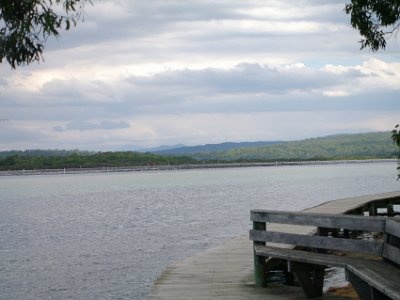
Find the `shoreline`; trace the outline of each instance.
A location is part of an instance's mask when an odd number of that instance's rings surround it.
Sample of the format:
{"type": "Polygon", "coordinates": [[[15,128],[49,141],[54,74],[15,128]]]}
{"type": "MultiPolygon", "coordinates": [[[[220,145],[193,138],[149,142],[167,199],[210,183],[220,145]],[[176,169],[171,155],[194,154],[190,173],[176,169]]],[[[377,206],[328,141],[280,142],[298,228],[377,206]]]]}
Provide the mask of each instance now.
{"type": "MultiPolygon", "coordinates": [[[[201,300],[205,299],[254,300],[268,299],[272,300],[289,299],[294,300],[307,299],[300,287],[268,282],[268,288],[256,288],[254,277],[253,244],[246,235],[241,235],[226,241],[220,245],[171,264],[164,270],[154,283],[147,297],[148,300],[167,300],[171,299],[180,300],[192,299],[201,300]]],[[[379,194],[374,194],[331,200],[303,210],[312,213],[322,213],[345,214],[364,207],[372,203],[384,203],[387,199],[400,198],[400,192],[387,192],[379,194]]],[[[344,274],[341,274],[340,283],[337,278],[327,284],[322,297],[313,299],[345,299],[350,300],[359,299],[353,288],[348,284],[344,274]]],[[[273,231],[294,232],[302,234],[314,234],[318,229],[305,226],[301,229],[290,227],[292,225],[268,224],[269,228],[273,231]]]]}
{"type": "Polygon", "coordinates": [[[217,163],[209,164],[205,163],[199,164],[169,165],[128,166],[124,167],[108,167],[86,168],[74,168],[52,169],[39,169],[27,170],[29,169],[0,171],[0,176],[21,176],[44,175],[60,175],[83,174],[108,173],[136,172],[151,171],[163,171],[186,170],[207,169],[230,168],[268,167],[295,166],[320,165],[354,164],[369,163],[397,163],[398,159],[355,159],[353,160],[338,160],[318,161],[320,160],[312,161],[282,161],[258,163],[217,163]]]}

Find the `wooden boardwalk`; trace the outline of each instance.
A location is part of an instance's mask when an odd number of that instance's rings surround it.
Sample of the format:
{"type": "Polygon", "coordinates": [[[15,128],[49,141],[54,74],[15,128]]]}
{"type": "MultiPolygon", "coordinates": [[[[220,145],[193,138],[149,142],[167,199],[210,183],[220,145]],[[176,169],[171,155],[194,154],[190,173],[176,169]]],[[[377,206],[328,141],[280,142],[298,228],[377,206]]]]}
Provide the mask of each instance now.
{"type": "MultiPolygon", "coordinates": [[[[231,240],[220,246],[171,265],[163,273],[155,283],[148,297],[149,300],[168,299],[193,299],[197,300],[206,299],[247,299],[251,300],[262,299],[306,299],[303,294],[301,288],[271,284],[267,289],[255,288],[253,273],[253,246],[247,235],[231,240]]],[[[327,202],[315,207],[307,209],[308,212],[331,213],[344,213],[351,212],[376,206],[372,203],[386,203],[387,199],[394,199],[396,203],[400,203],[400,192],[389,193],[342,199],[327,202]]],[[[317,228],[303,226],[302,233],[313,234],[317,228]]],[[[279,226],[279,230],[287,232],[294,231],[293,226],[279,226]]],[[[325,294],[323,299],[348,299],[325,294]]],[[[297,225],[296,232],[300,233],[297,225]]]]}

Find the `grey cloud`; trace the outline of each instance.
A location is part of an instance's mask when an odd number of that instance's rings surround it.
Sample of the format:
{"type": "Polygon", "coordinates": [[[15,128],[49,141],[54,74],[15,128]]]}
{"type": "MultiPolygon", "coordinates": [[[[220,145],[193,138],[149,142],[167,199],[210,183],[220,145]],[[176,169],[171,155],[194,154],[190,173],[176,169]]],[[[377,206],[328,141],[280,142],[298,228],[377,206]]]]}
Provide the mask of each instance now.
{"type": "Polygon", "coordinates": [[[62,126],[54,126],[53,129],[53,131],[57,132],[61,132],[65,130],[64,129],[62,126]]]}
{"type": "Polygon", "coordinates": [[[53,127],[53,131],[59,132],[73,130],[85,131],[88,130],[97,130],[95,129],[108,130],[121,129],[128,128],[130,127],[129,123],[128,123],[124,121],[115,122],[106,120],[99,123],[95,123],[86,121],[73,121],[68,123],[63,127],[59,125],[53,127]]]}
{"type": "Polygon", "coordinates": [[[155,0],[146,2],[138,0],[119,1],[119,4],[112,1],[94,2],[93,6],[86,6],[85,11],[85,22],[78,23],[77,27],[72,30],[63,34],[61,41],[53,40],[49,41],[49,49],[57,49],[61,45],[66,48],[79,46],[88,43],[92,44],[103,43],[104,41],[113,42],[117,40],[136,39],[146,36],[158,34],[164,32],[168,32],[175,23],[186,21],[190,22],[203,20],[233,18],[239,16],[231,9],[236,7],[245,6],[241,1],[236,0],[231,3],[214,3],[211,5],[200,0],[187,2],[177,1],[167,1],[155,0]],[[106,9],[108,5],[122,7],[124,14],[118,18],[108,18],[106,9]]]}
{"type": "Polygon", "coordinates": [[[97,129],[99,127],[97,124],[85,121],[74,121],[67,124],[66,123],[65,130],[78,130],[82,131],[89,130],[97,129]]]}
{"type": "MultiPolygon", "coordinates": [[[[205,43],[210,40],[220,41],[217,48],[227,52],[234,52],[236,48],[225,45],[225,41],[231,41],[237,39],[241,33],[234,34],[226,32],[202,31],[196,30],[192,32],[192,25],[200,21],[210,22],[208,21],[259,19],[269,19],[275,17],[268,14],[261,17],[250,17],[240,12],[241,10],[254,9],[276,5],[275,1],[270,4],[268,0],[261,4],[256,2],[249,2],[238,0],[209,2],[201,0],[187,1],[166,1],[162,0],[142,1],[138,0],[132,1],[110,1],[94,2],[94,7],[87,5],[86,10],[85,22],[80,24],[70,32],[64,32],[60,40],[50,40],[48,46],[50,50],[64,48],[70,48],[88,44],[115,45],[112,50],[116,49],[118,41],[132,41],[132,47],[125,51],[136,52],[141,52],[143,45],[142,37],[151,38],[165,33],[169,36],[179,35],[184,48],[190,45],[196,45],[196,47],[191,47],[189,52],[204,52],[210,45],[205,43]],[[125,12],[119,18],[108,17],[107,4],[111,7],[119,7],[125,12]]],[[[291,18],[309,21],[317,20],[319,22],[333,22],[337,23],[339,18],[345,18],[345,13],[343,12],[344,4],[338,5],[336,0],[319,2],[307,1],[287,1],[279,7],[297,7],[302,9],[312,3],[313,11],[305,15],[291,16],[291,18]]],[[[148,50],[159,56],[160,44],[151,44],[148,50]]],[[[156,39],[154,43],[162,43],[163,52],[167,52],[164,45],[170,41],[167,37],[165,41],[156,39]]],[[[268,47],[258,47],[267,53],[275,43],[270,43],[268,47]]],[[[258,39],[250,30],[245,36],[258,39]]],[[[96,59],[107,53],[103,52],[96,55],[96,59]]],[[[173,42],[178,44],[178,39],[173,42]]],[[[124,51],[118,48],[119,52],[124,51]]],[[[305,44],[303,40],[301,44],[305,44]]]]}
{"type": "Polygon", "coordinates": [[[106,121],[102,121],[99,126],[100,129],[108,129],[106,130],[121,129],[128,128],[131,126],[126,122],[122,121],[118,122],[106,121]]]}
{"type": "Polygon", "coordinates": [[[242,63],[229,70],[212,68],[200,70],[185,70],[169,71],[146,77],[131,77],[125,80],[113,82],[96,81],[56,80],[47,83],[40,91],[22,95],[9,90],[7,96],[8,101],[2,105],[3,117],[23,120],[49,120],[63,122],[64,126],[54,126],[53,131],[74,130],[83,130],[128,128],[129,124],[119,121],[88,122],[70,120],[90,120],[94,118],[102,120],[113,120],[126,119],[142,114],[156,114],[206,112],[239,112],[280,111],[336,109],[343,106],[356,107],[366,110],[375,110],[377,106],[384,108],[389,107],[393,97],[389,90],[379,90],[381,97],[376,98],[363,94],[358,98],[354,96],[337,99],[325,97],[318,91],[325,90],[334,90],[337,85],[348,84],[357,79],[368,76],[351,67],[348,72],[341,74],[330,73],[323,69],[280,65],[272,66],[257,64],[242,63]]]}
{"type": "Polygon", "coordinates": [[[337,98],[322,96],[322,90],[334,90],[337,85],[347,85],[353,81],[366,76],[355,69],[351,69],[347,72],[339,74],[328,72],[323,69],[315,69],[304,67],[288,67],[282,66],[270,67],[257,64],[241,64],[230,70],[212,69],[171,71],[162,73],[151,77],[131,77],[127,81],[130,85],[126,86],[120,95],[121,102],[109,104],[107,110],[117,113],[134,115],[139,114],[166,113],[209,112],[241,112],[314,110],[328,110],[351,109],[376,110],[378,106],[385,110],[392,104],[393,92],[380,90],[379,93],[389,95],[385,97],[379,97],[379,101],[364,94],[337,98]]]}
{"type": "Polygon", "coordinates": [[[243,63],[230,70],[211,69],[199,70],[187,70],[166,72],[149,78],[133,77],[127,80],[135,85],[138,89],[150,87],[161,90],[165,87],[176,91],[177,95],[184,90],[201,91],[206,94],[206,92],[236,94],[256,93],[275,94],[285,94],[291,91],[298,90],[309,90],[332,86],[344,82],[350,78],[362,77],[363,76],[359,71],[354,71],[349,74],[343,74],[339,75],[326,72],[322,70],[317,70],[304,67],[297,68],[280,66],[274,67],[265,66],[258,64],[253,64],[243,63]]]}
{"type": "Polygon", "coordinates": [[[2,146],[9,144],[7,143],[12,143],[21,141],[34,143],[38,140],[42,140],[47,138],[47,136],[44,132],[37,130],[33,129],[29,129],[21,127],[12,122],[7,122],[9,123],[4,123],[0,124],[0,139],[2,146]]]}
{"type": "Polygon", "coordinates": [[[8,85],[8,81],[6,79],[2,78],[0,78],[0,86],[7,86],[8,85]]]}
{"type": "Polygon", "coordinates": [[[68,98],[73,98],[78,99],[82,94],[80,90],[81,86],[78,81],[68,80],[54,79],[44,84],[43,85],[41,89],[44,94],[49,97],[68,98]]]}

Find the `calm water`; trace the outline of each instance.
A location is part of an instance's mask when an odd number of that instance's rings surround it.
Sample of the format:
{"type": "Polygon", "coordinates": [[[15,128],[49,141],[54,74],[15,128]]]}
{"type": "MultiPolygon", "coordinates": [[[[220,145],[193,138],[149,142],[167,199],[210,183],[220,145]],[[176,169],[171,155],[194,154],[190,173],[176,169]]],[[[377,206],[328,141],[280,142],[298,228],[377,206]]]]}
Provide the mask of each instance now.
{"type": "Polygon", "coordinates": [[[153,282],[168,264],[216,245],[229,238],[246,233],[249,228],[249,209],[256,208],[291,210],[300,210],[332,199],[400,190],[400,182],[396,181],[396,165],[392,163],[338,165],[199,170],[81,175],[6,177],[0,178],[0,299],[144,299],[149,291],[153,282]]]}

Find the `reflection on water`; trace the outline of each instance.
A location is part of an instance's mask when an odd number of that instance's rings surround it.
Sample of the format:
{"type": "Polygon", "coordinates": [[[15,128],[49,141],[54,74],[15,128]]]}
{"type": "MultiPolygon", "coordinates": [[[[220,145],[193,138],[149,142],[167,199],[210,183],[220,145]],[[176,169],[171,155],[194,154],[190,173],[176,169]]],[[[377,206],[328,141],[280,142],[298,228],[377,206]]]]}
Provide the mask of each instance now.
{"type": "Polygon", "coordinates": [[[78,175],[7,177],[0,178],[0,299],[145,299],[153,282],[168,264],[216,245],[231,237],[246,233],[250,226],[249,210],[255,208],[290,210],[300,210],[332,199],[398,190],[399,184],[396,180],[396,167],[394,163],[339,165],[199,170],[78,175]]]}

